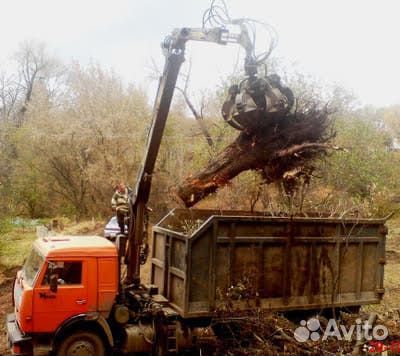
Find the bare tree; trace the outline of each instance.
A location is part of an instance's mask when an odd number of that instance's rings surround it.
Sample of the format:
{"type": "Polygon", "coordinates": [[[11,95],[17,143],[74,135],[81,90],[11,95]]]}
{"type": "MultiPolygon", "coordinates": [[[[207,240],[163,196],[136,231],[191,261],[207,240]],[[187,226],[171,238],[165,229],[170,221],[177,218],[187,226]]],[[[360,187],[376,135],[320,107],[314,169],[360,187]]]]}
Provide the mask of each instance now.
{"type": "Polygon", "coordinates": [[[176,86],[176,88],[182,95],[184,99],[186,104],[196,120],[199,126],[201,131],[206,139],[209,146],[213,146],[213,141],[211,136],[204,122],[203,112],[205,104],[204,101],[204,96],[201,100],[201,105],[200,112],[197,111],[193,103],[189,97],[188,93],[188,89],[190,80],[191,70],[191,63],[190,61],[188,72],[185,74],[180,75],[185,79],[183,88],[176,86]]]}
{"type": "Polygon", "coordinates": [[[56,88],[60,85],[59,80],[63,73],[63,69],[57,59],[48,54],[44,42],[26,41],[21,44],[14,57],[18,67],[18,80],[16,81],[18,89],[18,96],[15,100],[20,102],[20,106],[15,118],[16,126],[21,126],[25,119],[25,114],[32,99],[35,88],[39,81],[40,82],[44,83],[47,93],[54,95],[55,88],[56,88]]]}
{"type": "MultiPolygon", "coordinates": [[[[204,97],[202,97],[201,102],[201,107],[199,112],[196,108],[194,104],[188,93],[189,86],[191,73],[191,60],[189,63],[189,68],[187,73],[181,73],[180,77],[184,79],[183,87],[178,85],[174,88],[181,93],[186,104],[199,126],[201,131],[210,147],[214,145],[212,138],[206,125],[205,125],[203,113],[205,102],[204,97]]],[[[161,76],[161,72],[158,67],[153,58],[151,60],[152,64],[150,70],[152,71],[151,78],[159,77],[161,76]]]]}
{"type": "Polygon", "coordinates": [[[20,83],[19,77],[13,74],[7,75],[5,71],[0,72],[0,120],[4,121],[8,121],[13,115],[15,113],[15,109],[22,90],[20,83]]]}

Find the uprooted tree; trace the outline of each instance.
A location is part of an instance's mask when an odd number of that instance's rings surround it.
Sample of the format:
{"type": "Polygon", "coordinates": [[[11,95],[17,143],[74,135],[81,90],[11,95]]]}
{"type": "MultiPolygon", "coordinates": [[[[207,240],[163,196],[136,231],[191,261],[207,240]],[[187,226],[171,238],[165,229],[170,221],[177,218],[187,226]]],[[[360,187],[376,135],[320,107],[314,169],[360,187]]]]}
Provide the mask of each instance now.
{"type": "Polygon", "coordinates": [[[191,207],[204,198],[230,182],[236,176],[245,170],[255,170],[261,174],[266,184],[282,181],[288,193],[295,188],[297,178],[301,177],[305,180],[309,180],[314,170],[314,163],[317,158],[326,155],[330,149],[335,148],[330,143],[335,134],[329,129],[331,125],[330,112],[327,106],[321,106],[314,103],[283,115],[268,115],[255,111],[247,119],[248,124],[246,130],[242,131],[234,141],[227,147],[201,171],[186,178],[177,189],[177,194],[187,207],[191,207]]]}

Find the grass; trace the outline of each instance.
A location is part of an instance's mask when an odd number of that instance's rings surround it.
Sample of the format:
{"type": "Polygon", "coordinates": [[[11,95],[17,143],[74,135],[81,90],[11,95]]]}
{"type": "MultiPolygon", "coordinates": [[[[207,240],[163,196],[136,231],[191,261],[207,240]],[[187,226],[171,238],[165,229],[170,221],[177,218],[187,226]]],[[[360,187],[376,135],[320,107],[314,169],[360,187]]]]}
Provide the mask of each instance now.
{"type": "MultiPolygon", "coordinates": [[[[33,221],[21,219],[2,219],[0,222],[0,275],[5,271],[22,265],[30,250],[33,242],[36,238],[36,226],[42,222],[38,221],[33,221]]],[[[77,223],[73,223],[66,220],[62,222],[64,227],[60,233],[65,234],[77,235],[82,234],[101,234],[105,222],[93,221],[94,220],[77,223]]]]}
{"type": "Polygon", "coordinates": [[[365,308],[368,311],[375,311],[379,313],[392,313],[400,309],[400,305],[400,219],[394,219],[387,222],[389,230],[386,243],[386,258],[387,262],[385,266],[384,277],[384,282],[385,294],[382,301],[379,305],[369,306],[365,308]]]}
{"type": "Polygon", "coordinates": [[[96,235],[101,235],[103,232],[104,227],[106,222],[93,220],[89,220],[87,221],[82,221],[78,223],[71,223],[65,226],[64,230],[62,232],[63,234],[80,235],[91,234],[96,235]]]}
{"type": "Polygon", "coordinates": [[[32,243],[36,237],[36,226],[40,225],[44,221],[27,219],[16,217],[18,218],[6,218],[0,219],[0,273],[4,271],[21,265],[28,254],[32,243]]]}
{"type": "Polygon", "coordinates": [[[18,227],[5,230],[7,231],[0,232],[0,272],[21,265],[28,254],[31,247],[32,243],[36,237],[36,232],[35,227],[24,228],[18,227]]]}

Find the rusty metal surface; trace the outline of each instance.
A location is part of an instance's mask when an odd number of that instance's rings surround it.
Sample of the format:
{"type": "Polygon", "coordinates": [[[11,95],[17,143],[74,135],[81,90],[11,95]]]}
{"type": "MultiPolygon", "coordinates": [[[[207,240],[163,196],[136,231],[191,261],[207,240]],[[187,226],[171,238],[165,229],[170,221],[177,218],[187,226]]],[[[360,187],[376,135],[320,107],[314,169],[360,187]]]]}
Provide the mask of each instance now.
{"type": "Polygon", "coordinates": [[[265,214],[251,214],[247,212],[174,209],[153,228],[152,282],[159,286],[161,292],[183,317],[209,316],[214,310],[225,303],[226,292],[231,287],[244,283],[251,287],[245,298],[238,298],[230,301],[236,307],[244,309],[258,306],[262,308],[275,310],[310,309],[334,306],[347,306],[378,303],[383,295],[383,279],[386,231],[383,219],[347,219],[312,217],[272,217],[265,214]]]}

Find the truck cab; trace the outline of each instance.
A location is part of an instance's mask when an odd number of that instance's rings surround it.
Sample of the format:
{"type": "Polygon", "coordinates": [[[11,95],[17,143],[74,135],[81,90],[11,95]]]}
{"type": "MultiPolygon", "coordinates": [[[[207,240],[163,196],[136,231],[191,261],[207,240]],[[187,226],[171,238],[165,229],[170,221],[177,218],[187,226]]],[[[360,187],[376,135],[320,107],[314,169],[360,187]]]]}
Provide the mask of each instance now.
{"type": "Polygon", "coordinates": [[[17,274],[13,290],[14,313],[9,315],[7,321],[9,340],[14,354],[34,354],[47,353],[54,349],[56,341],[62,343],[69,325],[76,329],[79,323],[81,328],[86,329],[85,323],[93,325],[101,333],[106,334],[105,340],[112,339],[105,320],[109,315],[114,303],[118,290],[118,255],[115,245],[104,238],[96,236],[56,236],[40,238],[35,241],[32,249],[23,267],[17,274]]]}

